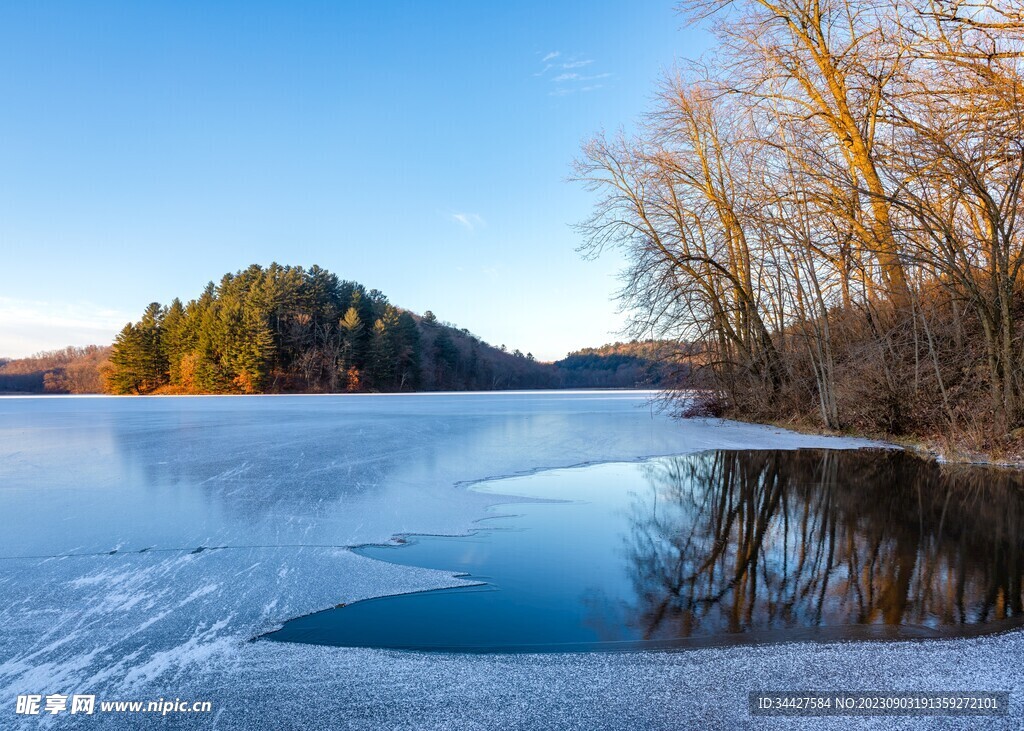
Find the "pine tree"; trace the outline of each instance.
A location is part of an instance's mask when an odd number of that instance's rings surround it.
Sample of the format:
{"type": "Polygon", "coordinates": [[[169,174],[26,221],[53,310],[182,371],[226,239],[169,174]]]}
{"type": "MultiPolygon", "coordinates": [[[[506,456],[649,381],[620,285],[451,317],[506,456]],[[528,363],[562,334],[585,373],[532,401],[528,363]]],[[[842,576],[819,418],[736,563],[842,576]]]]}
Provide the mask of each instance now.
{"type": "Polygon", "coordinates": [[[179,298],[174,298],[163,314],[161,328],[161,348],[166,359],[168,372],[168,382],[178,387],[182,384],[181,363],[190,350],[189,343],[189,333],[185,310],[179,298]]]}
{"type": "Polygon", "coordinates": [[[343,377],[343,382],[347,390],[358,390],[360,381],[358,363],[363,360],[362,346],[363,342],[363,323],[355,306],[350,306],[339,323],[341,331],[342,350],[340,367],[343,377]]]}
{"type": "Polygon", "coordinates": [[[355,309],[363,326],[355,336],[355,341],[353,351],[353,365],[361,371],[365,370],[371,357],[372,341],[373,336],[372,325],[379,316],[375,304],[384,296],[374,289],[368,294],[360,284],[353,293],[349,308],[355,309]]]}
{"type": "MultiPolygon", "coordinates": [[[[195,348],[188,367],[194,390],[200,393],[219,393],[231,391],[231,377],[226,371],[221,362],[225,338],[220,312],[222,305],[218,298],[218,290],[212,282],[207,285],[202,296],[188,307],[189,321],[195,331],[195,348]]],[[[183,372],[183,380],[187,378],[183,372]]]]}
{"type": "Polygon", "coordinates": [[[107,389],[111,392],[120,394],[137,393],[149,393],[167,382],[167,360],[162,341],[161,326],[163,311],[159,303],[150,303],[138,323],[126,325],[115,339],[105,380],[107,389]]]}
{"type": "Polygon", "coordinates": [[[141,371],[142,353],[143,349],[141,333],[133,323],[127,323],[116,337],[111,352],[107,369],[104,374],[105,387],[108,392],[116,394],[135,394],[142,393],[143,380],[141,371]]]}
{"type": "Polygon", "coordinates": [[[386,305],[381,317],[374,323],[371,364],[371,384],[378,391],[393,391],[398,389],[398,376],[402,351],[402,337],[399,312],[393,306],[386,305]]]}
{"type": "Polygon", "coordinates": [[[440,329],[435,338],[433,346],[433,355],[435,379],[435,385],[440,388],[457,386],[457,373],[459,357],[458,351],[451,337],[446,329],[440,329]]]}
{"type": "Polygon", "coordinates": [[[422,365],[420,333],[414,318],[407,312],[402,312],[398,319],[398,327],[400,335],[400,348],[397,385],[397,390],[419,390],[422,380],[422,365]]]}
{"type": "Polygon", "coordinates": [[[149,392],[168,382],[168,367],[167,356],[164,350],[162,332],[163,309],[159,303],[153,302],[146,309],[138,325],[142,341],[142,357],[141,366],[142,386],[145,392],[149,392]]]}

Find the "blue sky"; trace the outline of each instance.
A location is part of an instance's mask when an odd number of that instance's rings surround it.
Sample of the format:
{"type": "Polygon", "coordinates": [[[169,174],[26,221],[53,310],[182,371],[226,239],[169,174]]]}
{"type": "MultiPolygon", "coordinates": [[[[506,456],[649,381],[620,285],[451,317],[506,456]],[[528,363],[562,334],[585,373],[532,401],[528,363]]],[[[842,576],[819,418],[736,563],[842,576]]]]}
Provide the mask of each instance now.
{"type": "Polygon", "coordinates": [[[710,40],[702,30],[685,29],[670,0],[559,2],[250,2],[4,2],[0,10],[0,355],[19,355],[68,344],[105,342],[149,302],[194,298],[208,281],[252,263],[316,264],[385,292],[395,304],[464,326],[491,342],[554,359],[575,348],[614,340],[623,321],[612,298],[623,261],[614,256],[586,262],[575,251],[580,241],[569,226],[588,215],[593,196],[566,179],[581,142],[598,130],[628,127],[648,104],[660,73],[678,59],[699,56],[710,40]]]}

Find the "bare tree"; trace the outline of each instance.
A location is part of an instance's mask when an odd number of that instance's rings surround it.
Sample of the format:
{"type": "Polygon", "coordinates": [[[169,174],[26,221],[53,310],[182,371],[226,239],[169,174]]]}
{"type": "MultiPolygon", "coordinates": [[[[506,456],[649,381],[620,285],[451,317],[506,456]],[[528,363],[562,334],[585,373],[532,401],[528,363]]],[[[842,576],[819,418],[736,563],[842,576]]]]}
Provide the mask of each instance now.
{"type": "Polygon", "coordinates": [[[669,75],[634,137],[600,135],[585,146],[575,174],[601,196],[590,219],[579,226],[587,253],[620,246],[631,259],[623,294],[635,310],[637,331],[677,337],[703,346],[702,366],[735,413],[754,417],[813,408],[822,424],[835,428],[858,422],[896,432],[937,419],[950,428],[978,406],[973,396],[981,386],[990,394],[992,422],[1004,435],[1020,425],[1024,410],[1024,238],[1020,226],[1024,180],[1024,26],[1021,1],[932,0],[927,4],[906,0],[685,0],[680,8],[691,19],[719,18],[715,64],[691,64],[669,75]]]}

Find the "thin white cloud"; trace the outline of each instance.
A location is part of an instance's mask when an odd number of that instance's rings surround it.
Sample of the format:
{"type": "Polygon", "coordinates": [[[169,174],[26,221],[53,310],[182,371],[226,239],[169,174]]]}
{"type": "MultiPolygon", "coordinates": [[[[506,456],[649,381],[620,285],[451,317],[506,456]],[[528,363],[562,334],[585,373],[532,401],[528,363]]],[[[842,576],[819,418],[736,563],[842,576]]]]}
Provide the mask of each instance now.
{"type": "Polygon", "coordinates": [[[24,357],[40,351],[60,348],[70,345],[109,344],[116,334],[128,321],[137,319],[138,313],[134,316],[106,307],[87,302],[46,302],[0,297],[0,357],[24,357]]]}
{"type": "Polygon", "coordinates": [[[453,213],[450,217],[452,221],[456,222],[470,232],[473,232],[487,224],[479,214],[471,213],[453,213]]]}
{"type": "Polygon", "coordinates": [[[598,80],[610,77],[611,73],[605,73],[590,75],[583,75],[576,73],[564,73],[550,79],[553,82],[558,83],[570,81],[583,82],[598,80]]]}
{"type": "Polygon", "coordinates": [[[560,61],[561,52],[550,52],[541,61],[546,64],[542,70],[532,75],[545,78],[557,88],[548,92],[549,96],[557,97],[566,96],[577,92],[582,93],[590,92],[603,88],[604,84],[595,84],[594,81],[611,77],[611,73],[584,74],[577,71],[595,63],[594,59],[577,56],[572,56],[560,61]]]}

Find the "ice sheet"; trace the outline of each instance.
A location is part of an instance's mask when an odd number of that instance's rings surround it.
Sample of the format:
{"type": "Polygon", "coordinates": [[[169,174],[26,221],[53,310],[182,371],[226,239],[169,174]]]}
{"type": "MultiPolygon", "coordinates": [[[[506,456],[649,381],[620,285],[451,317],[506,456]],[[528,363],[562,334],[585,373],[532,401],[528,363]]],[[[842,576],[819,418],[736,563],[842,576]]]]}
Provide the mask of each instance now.
{"type": "MultiPolygon", "coordinates": [[[[214,701],[213,716],[179,716],[164,723],[195,728],[544,727],[558,719],[561,725],[615,728],[645,720],[666,728],[719,714],[740,723],[745,709],[719,710],[697,692],[761,674],[765,680],[848,678],[862,687],[878,686],[887,671],[926,671],[930,683],[964,685],[974,667],[987,688],[1020,682],[1020,671],[994,661],[1017,636],[931,645],[761,648],[668,655],[608,655],[504,658],[439,657],[247,642],[285,619],[360,598],[458,584],[450,574],[369,561],[344,547],[388,540],[398,533],[463,533],[497,497],[464,489],[468,482],[550,468],[721,448],[856,447],[866,442],[806,436],[765,427],[716,421],[670,419],[647,403],[651,394],[636,392],[543,392],[535,393],[314,397],[0,398],[0,597],[0,725],[72,727],[72,717],[15,717],[17,693],[91,693],[117,699],[196,698],[214,701]],[[943,667],[969,673],[945,678],[943,667]]],[[[113,715],[88,718],[83,727],[136,728],[143,718],[113,715]]]]}

